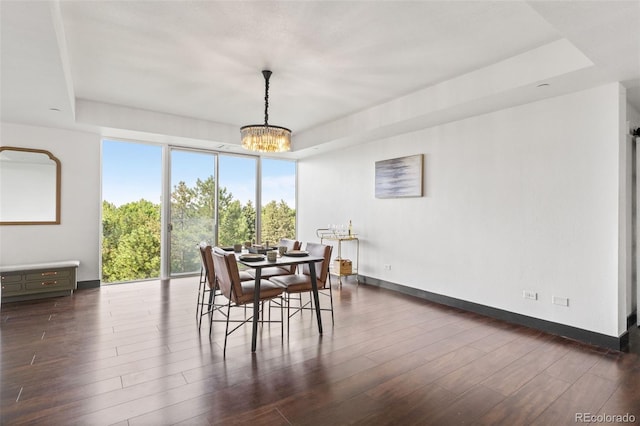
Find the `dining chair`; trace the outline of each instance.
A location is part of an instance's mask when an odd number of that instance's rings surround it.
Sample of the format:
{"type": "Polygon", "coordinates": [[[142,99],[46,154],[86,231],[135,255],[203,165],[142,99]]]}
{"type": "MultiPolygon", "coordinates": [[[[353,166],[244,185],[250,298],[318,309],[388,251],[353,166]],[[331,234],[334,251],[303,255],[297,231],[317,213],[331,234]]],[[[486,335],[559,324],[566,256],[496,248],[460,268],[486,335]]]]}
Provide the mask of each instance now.
{"type": "MultiPolygon", "coordinates": [[[[254,280],[255,276],[248,271],[243,270],[239,270],[239,276],[241,281],[249,281],[254,280]]],[[[213,248],[213,251],[217,253],[222,255],[227,254],[234,254],[232,253],[227,251],[217,246],[213,248]]]]}
{"type": "MultiPolygon", "coordinates": [[[[289,319],[294,315],[304,309],[314,309],[313,304],[313,296],[311,296],[311,300],[305,304],[298,307],[291,314],[291,308],[290,299],[293,294],[312,293],[312,286],[309,265],[305,264],[302,269],[302,273],[277,276],[270,278],[270,280],[285,287],[287,310],[287,329],[289,329],[289,319]]],[[[322,308],[320,305],[320,310],[331,311],[332,321],[334,325],[334,319],[332,293],[332,288],[329,277],[329,266],[331,257],[332,247],[333,246],[310,242],[306,244],[305,250],[312,256],[323,257],[323,261],[314,264],[316,271],[317,286],[319,295],[329,296],[330,308],[322,308]]]]}
{"type": "MultiPolygon", "coordinates": [[[[246,323],[252,321],[253,316],[239,320],[231,319],[231,307],[243,307],[254,302],[255,286],[255,279],[248,281],[242,281],[240,278],[240,273],[234,253],[229,253],[222,251],[214,250],[213,253],[209,252],[212,256],[212,260],[216,271],[216,277],[220,292],[227,300],[227,308],[226,313],[222,310],[218,310],[225,318],[225,320],[215,320],[212,314],[210,321],[210,336],[213,322],[220,321],[225,321],[226,325],[225,338],[223,350],[223,355],[226,356],[227,339],[229,335],[246,323]],[[229,323],[237,323],[236,327],[229,331],[229,323]]],[[[265,301],[280,298],[284,290],[284,286],[275,283],[266,279],[261,279],[259,284],[260,288],[259,301],[265,301]]],[[[274,320],[264,321],[262,322],[281,322],[281,333],[283,334],[283,322],[282,302],[280,308],[281,312],[280,321],[274,320]]]]}
{"type": "MultiPolygon", "coordinates": [[[[213,249],[207,242],[202,242],[198,245],[201,257],[201,267],[199,283],[198,296],[196,314],[196,318],[198,322],[198,330],[201,330],[202,317],[227,305],[215,305],[215,297],[221,293],[217,283],[213,261],[210,253],[213,249]],[[206,300],[208,294],[208,300],[206,300]]],[[[246,272],[242,271],[239,278],[243,281],[249,281],[255,279],[246,272]]],[[[216,247],[215,250],[219,250],[224,253],[222,249],[216,247]]]]}
{"type": "Polygon", "coordinates": [[[198,323],[198,331],[201,327],[202,317],[203,316],[210,312],[213,303],[217,285],[216,286],[215,275],[213,269],[213,262],[209,265],[207,261],[206,251],[211,251],[211,246],[203,241],[198,246],[201,258],[201,266],[199,282],[198,295],[196,314],[196,319],[198,323]],[[205,300],[208,294],[208,299],[206,302],[205,300]],[[205,305],[207,309],[205,313],[205,305]]]}
{"type": "MultiPolygon", "coordinates": [[[[255,278],[254,274],[253,274],[249,272],[254,270],[239,270],[239,274],[241,282],[242,281],[253,281],[255,278]]],[[[217,246],[212,250],[221,254],[226,254],[229,252],[217,246]]],[[[246,305],[245,307],[245,317],[246,315],[246,305]]],[[[227,304],[223,304],[224,307],[227,304]]]]}
{"type": "MultiPolygon", "coordinates": [[[[296,271],[296,265],[292,265],[290,266],[276,266],[263,268],[261,271],[261,277],[267,279],[275,276],[284,275],[294,274],[296,271]]],[[[287,251],[298,250],[300,249],[301,243],[298,241],[290,239],[281,239],[278,246],[283,246],[287,247],[287,251]]],[[[255,278],[255,270],[252,269],[247,272],[255,278]]]]}

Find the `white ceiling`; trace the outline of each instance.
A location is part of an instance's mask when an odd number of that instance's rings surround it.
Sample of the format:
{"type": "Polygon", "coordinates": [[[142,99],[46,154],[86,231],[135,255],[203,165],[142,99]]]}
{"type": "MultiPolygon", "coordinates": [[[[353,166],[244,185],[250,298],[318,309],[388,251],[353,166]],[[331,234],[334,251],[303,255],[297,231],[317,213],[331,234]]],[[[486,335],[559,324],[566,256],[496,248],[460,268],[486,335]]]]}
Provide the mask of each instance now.
{"type": "Polygon", "coordinates": [[[239,126],[264,122],[264,82],[260,70],[271,69],[269,123],[293,129],[294,158],[469,116],[618,80],[626,87],[630,102],[640,111],[640,1],[275,1],[12,1],[0,0],[1,71],[1,117],[2,121],[101,131],[102,135],[239,151],[239,126]]]}

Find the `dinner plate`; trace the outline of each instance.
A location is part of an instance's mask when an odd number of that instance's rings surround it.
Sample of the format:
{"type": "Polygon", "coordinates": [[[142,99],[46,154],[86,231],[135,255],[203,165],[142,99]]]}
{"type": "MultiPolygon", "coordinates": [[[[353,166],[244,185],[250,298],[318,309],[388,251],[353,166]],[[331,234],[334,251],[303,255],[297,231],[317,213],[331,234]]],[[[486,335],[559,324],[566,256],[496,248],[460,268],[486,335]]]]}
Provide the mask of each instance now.
{"type": "Polygon", "coordinates": [[[308,251],[300,250],[292,250],[285,253],[284,252],[284,256],[297,257],[302,257],[310,255],[308,251]]]}
{"type": "Polygon", "coordinates": [[[254,262],[261,261],[265,259],[265,256],[261,254],[244,254],[239,256],[239,260],[250,262],[254,262]]]}

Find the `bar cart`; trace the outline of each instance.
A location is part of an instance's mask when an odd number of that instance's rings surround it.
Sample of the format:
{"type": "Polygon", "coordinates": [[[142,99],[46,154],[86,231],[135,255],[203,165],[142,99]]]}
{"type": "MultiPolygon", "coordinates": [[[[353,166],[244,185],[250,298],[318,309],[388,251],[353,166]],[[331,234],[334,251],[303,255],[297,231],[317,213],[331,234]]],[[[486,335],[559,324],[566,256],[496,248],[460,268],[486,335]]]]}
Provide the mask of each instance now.
{"type": "Polygon", "coordinates": [[[320,240],[321,244],[328,242],[333,242],[337,247],[337,255],[330,264],[330,275],[338,276],[339,282],[339,286],[342,286],[342,277],[355,276],[357,281],[359,261],[359,237],[355,234],[342,233],[338,230],[323,228],[316,229],[316,234],[320,240]],[[342,258],[342,243],[355,244],[355,262],[342,258]]]}

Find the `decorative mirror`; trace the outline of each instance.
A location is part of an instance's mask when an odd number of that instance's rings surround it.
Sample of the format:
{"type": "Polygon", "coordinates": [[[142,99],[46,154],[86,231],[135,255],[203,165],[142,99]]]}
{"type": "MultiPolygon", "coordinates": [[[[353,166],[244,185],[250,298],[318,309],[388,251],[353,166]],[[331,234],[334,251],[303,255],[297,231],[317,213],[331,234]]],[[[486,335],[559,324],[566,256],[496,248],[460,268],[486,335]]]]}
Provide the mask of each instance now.
{"type": "Polygon", "coordinates": [[[43,150],[4,146],[0,146],[0,225],[25,225],[60,224],[61,165],[59,160],[48,151],[43,150]]]}

